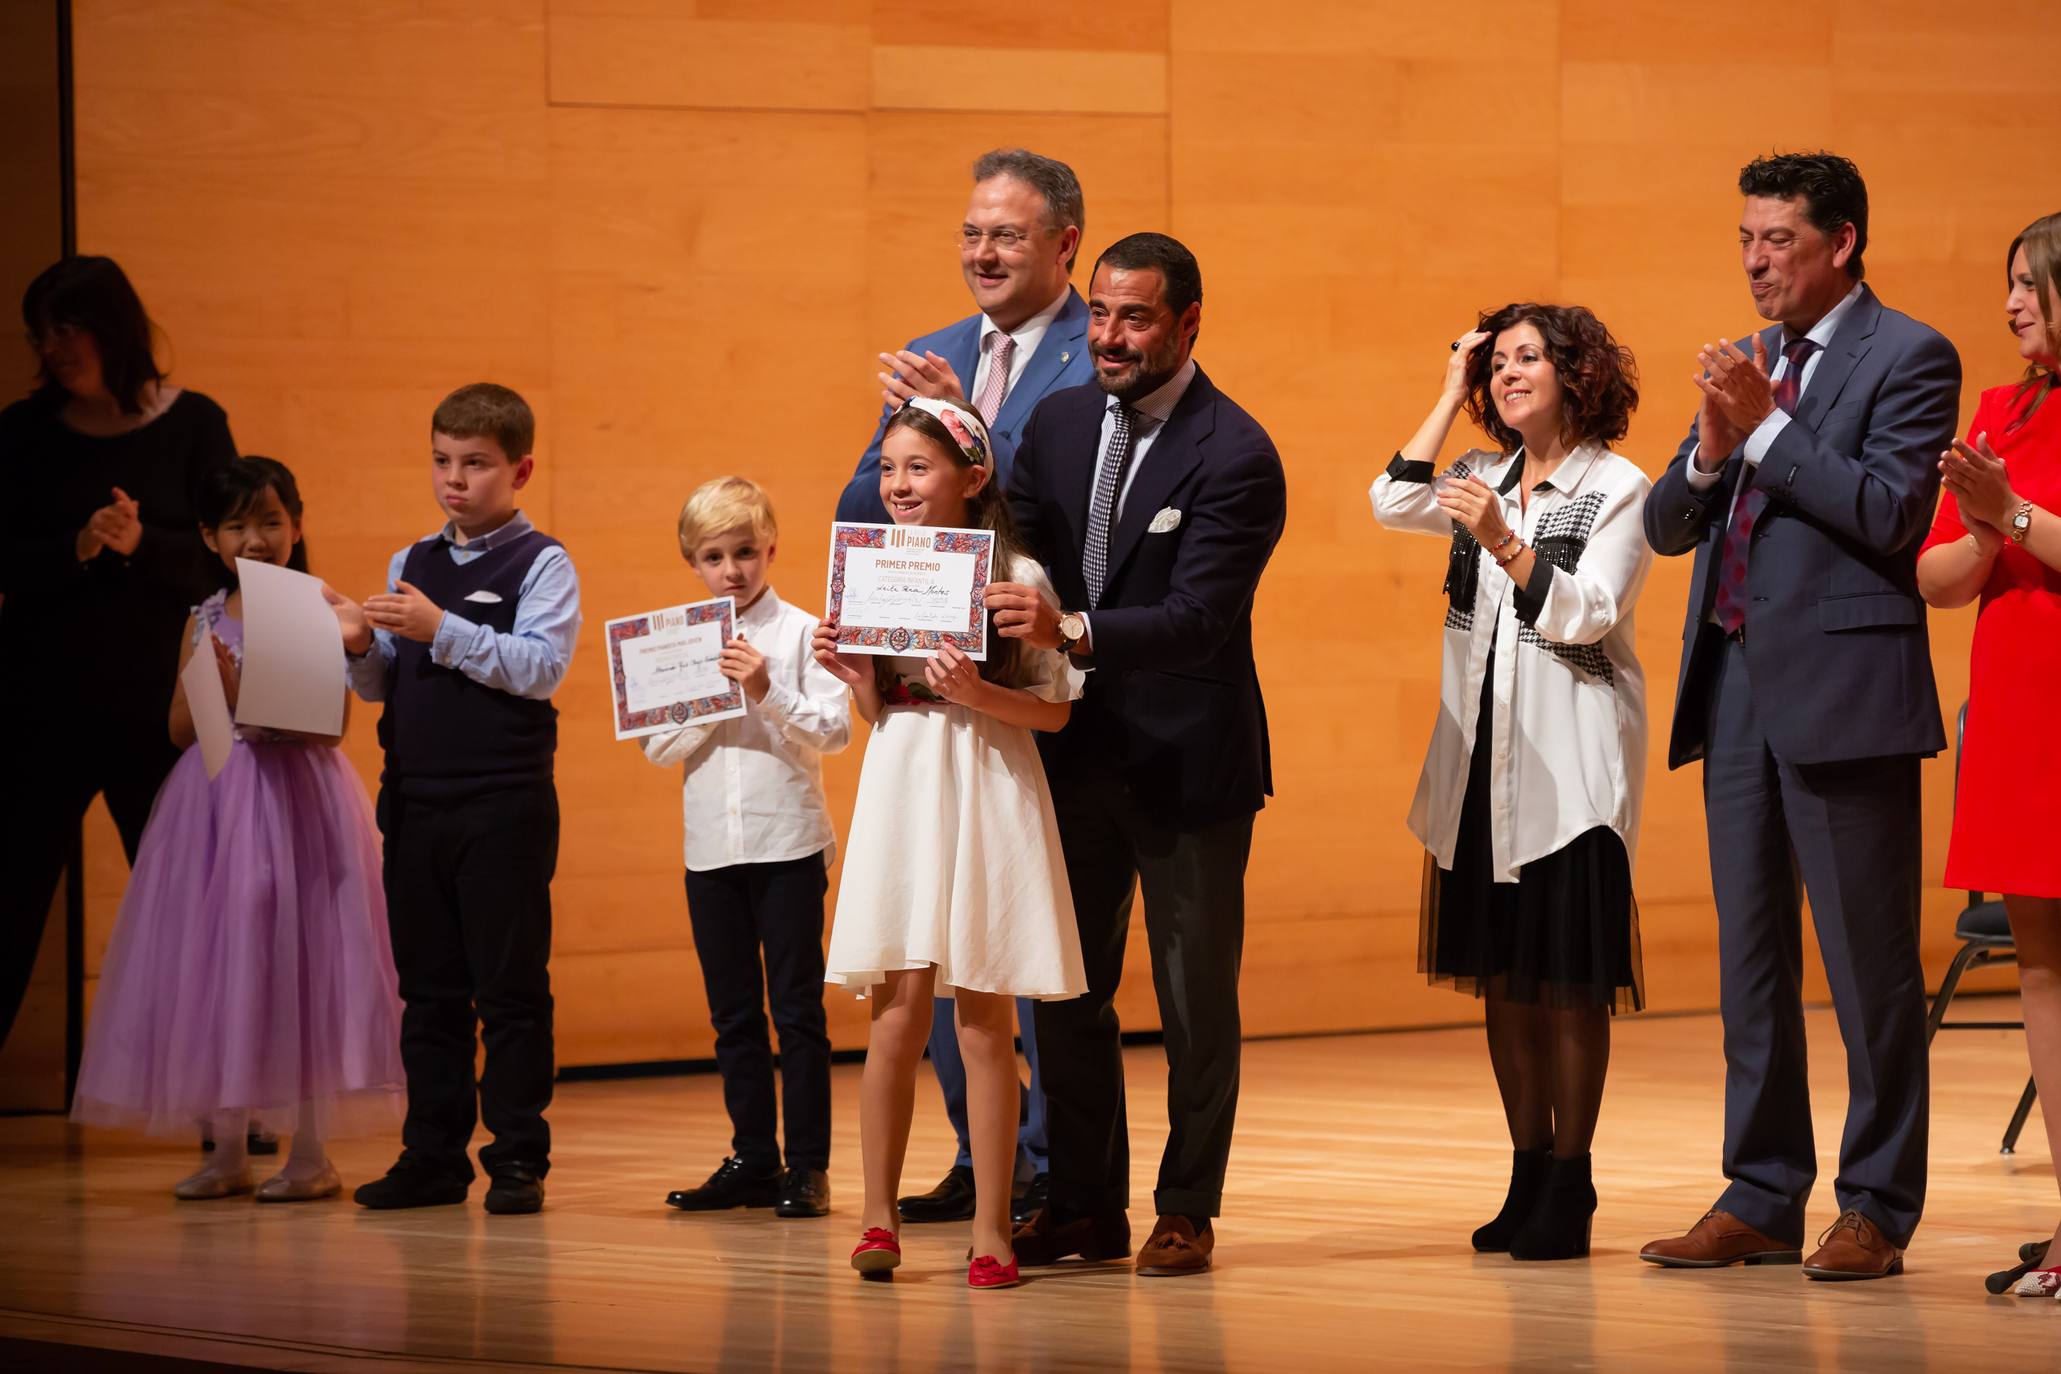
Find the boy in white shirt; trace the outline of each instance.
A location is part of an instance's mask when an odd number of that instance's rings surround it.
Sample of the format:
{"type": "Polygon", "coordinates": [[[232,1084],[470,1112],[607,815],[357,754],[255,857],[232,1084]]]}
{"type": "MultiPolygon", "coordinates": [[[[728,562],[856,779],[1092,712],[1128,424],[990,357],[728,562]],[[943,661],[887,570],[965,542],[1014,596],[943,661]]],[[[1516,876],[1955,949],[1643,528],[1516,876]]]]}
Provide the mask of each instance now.
{"type": "Polygon", "coordinates": [[[678,526],[681,551],[712,594],[736,599],[737,635],[725,645],[720,671],[741,685],[750,705],[743,717],[644,738],[645,756],[661,765],[684,763],[685,886],[691,926],[716,1036],[715,1053],[733,1129],[732,1152],[702,1186],[670,1192],[666,1203],[687,1212],[770,1206],[782,1217],[823,1216],[829,1209],[830,1049],[824,1014],[823,900],[836,843],[821,779],[819,756],[845,749],[850,737],[848,689],[813,660],[810,643],[818,618],[781,601],[766,581],[778,541],[774,513],[764,491],[749,480],[726,476],[698,487],[682,508],[678,526]],[[765,1014],[768,1001],[779,1040],[785,1132],[785,1170],[776,1127],[773,1054],[765,1014]]]}

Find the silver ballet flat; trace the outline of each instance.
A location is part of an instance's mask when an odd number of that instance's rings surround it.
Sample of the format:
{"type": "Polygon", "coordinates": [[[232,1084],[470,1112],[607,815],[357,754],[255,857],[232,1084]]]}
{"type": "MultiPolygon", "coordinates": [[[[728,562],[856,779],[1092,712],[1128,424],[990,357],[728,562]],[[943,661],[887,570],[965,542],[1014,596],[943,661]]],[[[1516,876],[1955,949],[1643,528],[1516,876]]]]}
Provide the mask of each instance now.
{"type": "Polygon", "coordinates": [[[253,1191],[253,1180],[250,1172],[246,1166],[233,1175],[204,1168],[173,1185],[173,1196],[180,1200],[211,1200],[246,1194],[253,1191]]]}
{"type": "Polygon", "coordinates": [[[256,1190],[256,1201],[263,1203],[288,1202],[315,1200],[331,1197],[341,1192],[342,1183],[332,1164],[325,1162],[321,1172],[311,1178],[299,1179],[290,1178],[283,1172],[268,1179],[256,1190]]]}

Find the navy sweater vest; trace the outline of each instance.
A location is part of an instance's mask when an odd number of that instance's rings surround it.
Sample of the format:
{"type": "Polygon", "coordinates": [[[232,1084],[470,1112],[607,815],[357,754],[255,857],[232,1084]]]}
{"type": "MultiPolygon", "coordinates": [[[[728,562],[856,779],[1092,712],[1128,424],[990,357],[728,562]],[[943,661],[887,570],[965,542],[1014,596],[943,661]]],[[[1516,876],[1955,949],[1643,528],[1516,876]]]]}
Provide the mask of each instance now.
{"type": "MultiPolygon", "coordinates": [[[[394,671],[377,734],[386,754],[382,784],[410,792],[440,795],[553,778],[557,712],[550,701],[524,698],[484,685],[456,669],[436,665],[427,643],[397,638],[394,671]]],[[[502,634],[512,633],[522,584],[536,558],[560,542],[533,530],[460,566],[437,536],[414,545],[404,561],[402,577],[439,606],[502,634]],[[479,591],[492,594],[498,601],[467,600],[479,591]]]]}

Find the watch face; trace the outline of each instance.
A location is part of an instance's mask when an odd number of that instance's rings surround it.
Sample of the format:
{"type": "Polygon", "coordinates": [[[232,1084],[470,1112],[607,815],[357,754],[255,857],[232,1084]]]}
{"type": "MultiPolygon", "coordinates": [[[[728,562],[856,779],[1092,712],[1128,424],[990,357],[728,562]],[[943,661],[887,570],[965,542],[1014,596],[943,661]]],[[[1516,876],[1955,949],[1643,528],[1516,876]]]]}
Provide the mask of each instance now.
{"type": "Polygon", "coordinates": [[[2022,530],[2029,528],[2030,512],[2022,512],[2013,517],[2012,521],[2013,527],[2022,530]]]}
{"type": "Polygon", "coordinates": [[[1068,613],[1061,617],[1058,624],[1061,635],[1070,640],[1077,640],[1082,637],[1084,626],[1083,620],[1078,613],[1068,613]]]}

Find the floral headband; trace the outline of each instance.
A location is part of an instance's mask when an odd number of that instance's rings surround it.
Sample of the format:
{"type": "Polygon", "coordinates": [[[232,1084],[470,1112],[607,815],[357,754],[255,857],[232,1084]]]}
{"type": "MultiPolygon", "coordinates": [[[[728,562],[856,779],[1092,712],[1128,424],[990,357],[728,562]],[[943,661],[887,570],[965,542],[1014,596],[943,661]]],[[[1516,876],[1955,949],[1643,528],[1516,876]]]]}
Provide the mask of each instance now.
{"type": "Polygon", "coordinates": [[[991,446],[986,425],[974,411],[956,402],[914,395],[904,404],[930,414],[940,422],[971,465],[992,469],[991,446]]]}

